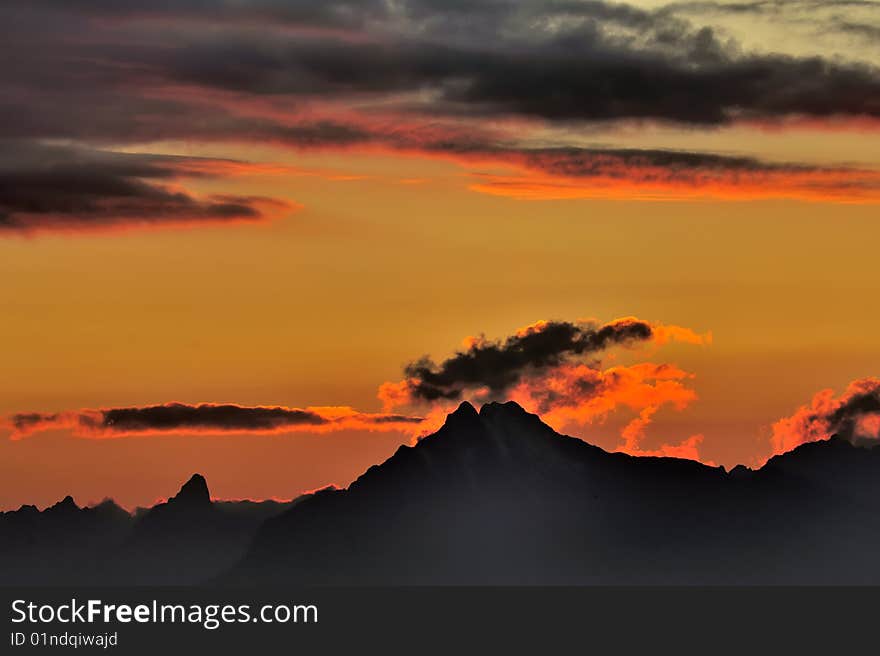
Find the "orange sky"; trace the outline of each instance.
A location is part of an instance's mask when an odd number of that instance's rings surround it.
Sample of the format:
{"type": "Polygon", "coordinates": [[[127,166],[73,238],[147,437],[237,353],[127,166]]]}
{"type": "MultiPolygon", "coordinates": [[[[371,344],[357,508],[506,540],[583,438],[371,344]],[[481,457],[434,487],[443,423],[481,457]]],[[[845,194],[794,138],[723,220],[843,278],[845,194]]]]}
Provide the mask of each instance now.
{"type": "MultiPolygon", "coordinates": [[[[880,154],[877,117],[845,113],[799,121],[791,112],[715,125],[693,125],[662,119],[605,121],[480,113],[470,120],[387,108],[401,95],[311,98],[303,111],[295,91],[266,95],[238,87],[229,93],[188,81],[189,92],[226,110],[293,122],[333,116],[382,133],[378,141],[310,146],[267,137],[253,125],[227,138],[206,131],[205,125],[139,127],[123,135],[102,112],[91,125],[65,135],[24,125],[2,138],[119,154],[177,156],[133,177],[172,194],[135,211],[120,198],[103,199],[75,224],[61,210],[30,212],[0,206],[0,229],[10,215],[26,227],[0,230],[0,416],[150,406],[176,402],[305,408],[342,405],[366,413],[383,413],[379,385],[404,380],[403,366],[425,354],[440,363],[473,335],[500,340],[537,321],[594,318],[601,324],[627,316],[711,335],[711,344],[668,343],[603,351],[600,371],[646,363],[675,366],[689,392],[687,402],[615,406],[608,414],[580,421],[560,410],[546,413],[555,428],[613,450],[637,432],[645,454],[698,437],[696,458],[721,465],[760,464],[774,449],[773,426],[828,387],[840,395],[852,381],[880,374],[877,256],[880,154]],[[481,133],[476,147],[446,151],[425,139],[441,136],[481,133]],[[725,160],[666,162],[667,151],[717,155],[725,160]]],[[[130,507],[170,495],[195,470],[205,475],[216,498],[287,498],[328,483],[343,485],[414,437],[411,430],[356,430],[259,432],[177,431],[94,440],[62,425],[13,441],[9,423],[0,429],[0,508],[50,504],[69,492],[82,504],[109,496],[130,507]]],[[[698,16],[749,52],[842,57],[875,68],[878,50],[832,34],[813,43],[796,30],[776,46],[768,17],[698,16]]],[[[184,97],[179,82],[156,83],[151,69],[125,88],[126,98],[184,97]]],[[[135,23],[146,44],[163,19],[118,19],[135,23]]],[[[425,403],[395,410],[433,418],[447,406],[425,403]]],[[[14,79],[23,102],[42,107],[25,82],[14,79]]],[[[26,165],[1,163],[0,176],[18,174],[26,165]]],[[[76,166],[105,164],[89,154],[75,156],[76,166]]]]}

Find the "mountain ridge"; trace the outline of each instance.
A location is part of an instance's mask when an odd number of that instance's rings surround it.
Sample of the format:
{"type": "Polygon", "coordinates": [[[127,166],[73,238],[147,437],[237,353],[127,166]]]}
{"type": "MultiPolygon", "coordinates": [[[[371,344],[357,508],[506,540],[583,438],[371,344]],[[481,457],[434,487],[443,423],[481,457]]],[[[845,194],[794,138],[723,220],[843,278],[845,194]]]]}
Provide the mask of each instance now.
{"type": "MultiPolygon", "coordinates": [[[[743,464],[737,464],[729,470],[722,466],[708,465],[699,461],[675,456],[640,455],[636,456],[616,451],[608,451],[583,439],[557,433],[541,421],[539,415],[526,412],[517,402],[490,402],[482,405],[479,412],[469,401],[463,401],[456,410],[448,415],[444,427],[448,424],[450,418],[462,412],[469,414],[472,409],[474,417],[483,417],[485,408],[497,406],[517,407],[525,416],[534,418],[543,426],[559,436],[582,443],[588,447],[613,455],[629,458],[672,460],[692,462],[707,468],[720,470],[729,475],[735,472],[745,471],[755,473],[781,458],[815,444],[823,444],[833,441],[852,448],[863,449],[868,447],[852,445],[845,440],[833,436],[827,440],[820,440],[799,445],[786,453],[774,455],[760,467],[755,469],[743,464]]],[[[178,490],[174,495],[149,507],[139,506],[129,511],[117,504],[115,500],[109,497],[94,505],[79,507],[72,495],[68,495],[41,510],[35,504],[21,504],[18,509],[0,510],[0,516],[35,510],[41,514],[55,507],[72,503],[80,510],[97,507],[109,503],[132,516],[148,511],[155,507],[189,494],[184,490],[190,486],[195,492],[196,487],[203,488],[207,495],[208,500],[214,503],[262,503],[266,502],[285,503],[290,500],[266,499],[215,499],[210,496],[208,484],[204,476],[195,472],[178,490]]],[[[438,431],[419,439],[416,445],[436,436],[440,431],[438,431]]],[[[391,457],[414,446],[405,444],[400,446],[391,457]]],[[[377,463],[369,466],[366,471],[355,479],[352,484],[373,468],[379,467],[382,463],[377,463]]]]}
{"type": "MultiPolygon", "coordinates": [[[[804,454],[827,452],[865,462],[880,475],[880,451],[872,452],[838,441],[793,451],[791,466],[784,456],[757,470],[737,467],[730,471],[689,460],[610,453],[578,439],[559,434],[514,403],[485,404],[480,411],[463,402],[438,431],[411,446],[401,446],[388,460],[370,468],[347,488],[313,496],[260,526],[248,555],[222,581],[238,582],[268,579],[317,584],[574,583],[786,582],[812,579],[806,565],[786,568],[773,559],[758,564],[742,558],[728,576],[694,564],[706,559],[737,559],[736,549],[755,551],[763,541],[789,548],[799,538],[808,546],[815,530],[825,530],[825,523],[841,520],[846,531],[865,518],[858,505],[840,505],[849,495],[836,492],[845,482],[829,483],[804,454]],[[501,560],[486,556],[486,551],[505,554],[501,560]],[[653,559],[663,567],[644,567],[653,559]]],[[[821,560],[818,552],[809,561],[821,560]]]]}
{"type": "Polygon", "coordinates": [[[195,473],[173,497],[152,507],[130,514],[110,500],[80,509],[70,495],[42,511],[30,506],[0,514],[0,583],[58,583],[62,582],[184,584],[208,582],[245,584],[579,584],[880,582],[872,551],[880,542],[880,453],[837,438],[800,446],[754,470],[739,465],[729,471],[690,460],[611,453],[573,437],[561,435],[513,402],[484,404],[479,411],[466,401],[447,417],[441,429],[411,445],[401,445],[388,459],[367,469],[345,489],[323,489],[287,503],[214,501],[204,477],[195,473]]]}

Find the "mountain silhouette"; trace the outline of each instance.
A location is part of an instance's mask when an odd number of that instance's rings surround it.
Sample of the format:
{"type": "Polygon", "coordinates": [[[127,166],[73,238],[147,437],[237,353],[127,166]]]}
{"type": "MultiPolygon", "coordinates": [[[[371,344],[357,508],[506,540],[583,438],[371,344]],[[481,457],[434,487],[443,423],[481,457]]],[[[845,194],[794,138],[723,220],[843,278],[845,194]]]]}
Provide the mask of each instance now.
{"type": "Polygon", "coordinates": [[[210,506],[211,502],[210,494],[206,480],[201,474],[194,474],[181,488],[177,494],[168,501],[169,504],[175,504],[179,506],[185,505],[191,507],[206,507],[210,506]]]}
{"type": "Polygon", "coordinates": [[[437,432],[410,446],[401,446],[388,460],[367,470],[345,490],[327,489],[288,502],[212,502],[206,481],[197,473],[168,501],[131,515],[109,501],[92,508],[79,508],[70,497],[42,512],[31,505],[0,515],[0,579],[2,583],[180,584],[205,583],[262,585],[293,584],[372,585],[453,584],[739,584],[880,583],[880,569],[875,564],[880,535],[880,449],[859,448],[840,438],[806,444],[753,470],[739,465],[730,471],[688,460],[609,453],[581,440],[559,434],[514,403],[489,403],[478,410],[464,402],[437,432]]]}
{"type": "Polygon", "coordinates": [[[103,579],[102,557],[121,545],[129,531],[133,520],[130,514],[109,499],[94,507],[79,508],[71,496],[67,497],[41,512],[33,505],[24,505],[18,510],[0,514],[0,584],[60,584],[103,579]]]}
{"type": "Polygon", "coordinates": [[[859,449],[840,439],[810,444],[775,458],[758,472],[739,467],[730,473],[692,461],[608,453],[579,439],[560,435],[514,403],[484,405],[480,412],[464,402],[438,432],[411,446],[402,446],[387,462],[369,469],[347,489],[317,493],[262,525],[247,556],[222,580],[237,583],[279,581],[313,584],[641,584],[849,583],[880,582],[875,553],[880,543],[880,451],[859,449]]]}
{"type": "Polygon", "coordinates": [[[41,512],[35,506],[22,506],[19,510],[0,514],[0,584],[79,585],[148,584],[191,584],[203,581],[226,569],[241,557],[258,526],[267,518],[289,507],[291,502],[212,501],[205,477],[195,474],[166,502],[130,514],[109,499],[93,507],[79,508],[70,496],[41,512]]]}

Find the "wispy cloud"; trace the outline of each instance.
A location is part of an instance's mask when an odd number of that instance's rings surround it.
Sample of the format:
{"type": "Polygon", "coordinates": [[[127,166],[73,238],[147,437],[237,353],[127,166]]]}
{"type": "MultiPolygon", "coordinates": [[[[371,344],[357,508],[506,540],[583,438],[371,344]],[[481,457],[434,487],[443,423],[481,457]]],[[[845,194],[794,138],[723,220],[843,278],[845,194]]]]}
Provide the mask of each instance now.
{"type": "Polygon", "coordinates": [[[233,404],[197,404],[169,403],[162,405],[81,410],[55,413],[19,413],[9,417],[8,422],[13,430],[12,439],[21,439],[42,431],[63,429],[71,431],[75,436],[100,439],[142,435],[181,434],[213,434],[224,433],[255,434],[305,432],[322,433],[349,430],[388,431],[408,431],[423,420],[419,417],[386,413],[363,413],[348,407],[319,407],[293,408],[278,406],[244,406],[233,404]]]}
{"type": "Polygon", "coordinates": [[[266,197],[225,194],[196,195],[186,189],[182,180],[198,178],[218,178],[241,174],[249,166],[244,162],[126,153],[17,142],[7,144],[0,157],[0,232],[33,233],[45,231],[87,231],[137,227],[262,221],[295,209],[291,203],[266,197]]]}

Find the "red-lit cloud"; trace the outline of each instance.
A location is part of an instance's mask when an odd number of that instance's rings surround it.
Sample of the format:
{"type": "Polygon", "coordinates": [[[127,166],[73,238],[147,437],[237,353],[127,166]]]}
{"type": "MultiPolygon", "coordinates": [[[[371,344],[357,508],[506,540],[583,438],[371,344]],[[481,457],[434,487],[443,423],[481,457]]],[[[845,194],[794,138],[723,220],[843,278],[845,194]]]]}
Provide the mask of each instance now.
{"type": "Polygon", "coordinates": [[[821,167],[792,164],[776,164],[749,158],[719,156],[706,153],[635,150],[570,150],[514,153],[507,162],[517,164],[519,169],[507,173],[475,174],[476,180],[470,187],[473,191],[525,200],[597,199],[658,200],[680,200],[709,199],[734,201],[776,198],[814,202],[871,203],[880,202],[880,171],[845,167],[821,167]]]}
{"type": "Polygon", "coordinates": [[[634,317],[626,317],[604,324],[591,320],[576,321],[540,321],[520,329],[502,340],[489,340],[485,336],[467,337],[463,343],[464,348],[438,364],[426,357],[405,366],[406,381],[382,384],[378,394],[386,408],[408,403],[429,402],[440,400],[455,401],[484,389],[489,398],[502,396],[526,379],[538,376],[566,365],[594,360],[602,353],[613,347],[633,347],[643,344],[664,344],[671,339],[700,344],[709,342],[712,335],[701,336],[686,328],[650,323],[634,317]]]}
{"type": "Polygon", "coordinates": [[[834,435],[860,445],[880,444],[880,378],[864,378],[852,382],[842,394],[838,395],[831,389],[822,390],[815,395],[809,404],[800,407],[790,416],[779,420],[773,424],[771,442],[774,453],[780,454],[789,451],[803,443],[827,439],[834,435]]]}
{"type": "Polygon", "coordinates": [[[465,338],[462,350],[438,364],[424,358],[406,367],[408,379],[380,385],[379,394],[387,412],[403,406],[424,409],[425,421],[415,429],[418,435],[428,434],[441,425],[447,412],[462,399],[478,403],[500,399],[516,401],[558,430],[603,424],[612,414],[635,415],[622,430],[619,450],[636,455],[672,455],[697,459],[701,436],[693,436],[679,444],[669,444],[653,449],[645,448],[645,431],[657,411],[665,407],[681,412],[698,397],[688,383],[694,375],[673,365],[643,362],[630,365],[602,366],[607,351],[616,348],[635,350],[648,344],[663,345],[673,340],[693,344],[711,343],[711,334],[702,335],[684,327],[650,323],[632,316],[603,324],[589,321],[577,323],[542,321],[523,327],[504,340],[489,340],[483,336],[465,338]]]}

